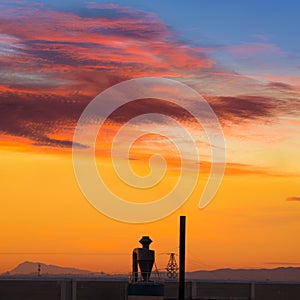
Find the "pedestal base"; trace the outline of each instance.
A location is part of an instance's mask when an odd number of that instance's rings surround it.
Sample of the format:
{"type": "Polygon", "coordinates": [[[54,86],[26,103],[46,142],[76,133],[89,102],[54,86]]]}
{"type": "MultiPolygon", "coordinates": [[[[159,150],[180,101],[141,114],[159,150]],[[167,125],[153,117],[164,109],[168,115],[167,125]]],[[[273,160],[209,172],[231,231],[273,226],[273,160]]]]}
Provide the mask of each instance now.
{"type": "Polygon", "coordinates": [[[128,289],[128,300],[163,300],[164,298],[164,287],[162,284],[146,283],[137,283],[135,284],[129,284],[128,289]]]}

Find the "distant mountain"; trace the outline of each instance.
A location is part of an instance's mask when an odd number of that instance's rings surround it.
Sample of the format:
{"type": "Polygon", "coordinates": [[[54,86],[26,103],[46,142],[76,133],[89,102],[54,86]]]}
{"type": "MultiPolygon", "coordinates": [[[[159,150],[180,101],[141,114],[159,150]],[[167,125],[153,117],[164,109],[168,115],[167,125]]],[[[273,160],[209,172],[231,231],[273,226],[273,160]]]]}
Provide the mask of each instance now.
{"type": "MultiPolygon", "coordinates": [[[[218,280],[257,281],[279,281],[300,282],[300,268],[288,267],[280,267],[282,268],[266,269],[219,269],[210,271],[202,270],[191,272],[187,272],[186,275],[187,280],[191,279],[196,280],[218,280]]],[[[72,276],[116,278],[128,279],[128,275],[120,274],[114,274],[97,273],[86,270],[82,270],[80,269],[63,267],[36,262],[23,262],[12,270],[1,275],[18,276],[37,276],[38,272],[38,265],[40,265],[41,272],[41,276],[72,276]]],[[[165,272],[161,273],[162,278],[167,278],[165,272]]],[[[153,273],[153,278],[155,277],[153,273]]]]}
{"type": "Polygon", "coordinates": [[[267,269],[219,269],[211,271],[202,271],[188,272],[185,276],[189,279],[219,280],[239,280],[262,281],[283,281],[300,282],[300,268],[288,267],[279,267],[281,268],[267,269]]]}
{"type": "Polygon", "coordinates": [[[50,265],[42,263],[36,262],[27,262],[27,261],[18,265],[17,267],[10,271],[5,274],[6,275],[37,275],[38,273],[38,267],[40,264],[40,270],[41,275],[74,275],[87,276],[91,276],[96,275],[92,272],[87,270],[83,270],[74,268],[70,268],[62,267],[54,265],[50,265]]]}

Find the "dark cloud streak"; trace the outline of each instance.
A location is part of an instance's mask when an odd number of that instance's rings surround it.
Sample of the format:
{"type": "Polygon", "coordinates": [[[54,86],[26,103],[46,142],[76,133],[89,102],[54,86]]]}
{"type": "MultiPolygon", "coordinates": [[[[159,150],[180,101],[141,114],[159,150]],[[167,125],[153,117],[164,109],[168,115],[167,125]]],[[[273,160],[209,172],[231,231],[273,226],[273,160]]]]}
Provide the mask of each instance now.
{"type": "Polygon", "coordinates": [[[241,95],[239,96],[225,96],[213,97],[210,101],[211,105],[216,113],[222,120],[227,121],[239,122],[243,121],[252,120],[257,120],[268,119],[273,118],[276,114],[276,110],[278,103],[282,101],[280,100],[268,97],[248,95],[241,95]]]}
{"type": "Polygon", "coordinates": [[[281,82],[273,81],[269,82],[266,86],[269,88],[273,89],[277,89],[285,91],[294,91],[295,89],[295,87],[289,84],[281,82]]]}
{"type": "Polygon", "coordinates": [[[58,133],[68,127],[73,128],[89,99],[87,97],[78,95],[72,95],[68,97],[57,95],[35,95],[31,94],[3,93],[0,96],[0,109],[1,113],[0,124],[0,132],[3,134],[22,137],[32,140],[34,144],[56,147],[67,148],[72,147],[72,141],[68,140],[63,140],[51,138],[47,135],[58,133]]]}
{"type": "Polygon", "coordinates": [[[287,200],[285,201],[300,201],[300,197],[289,197],[285,199],[287,200]]]}

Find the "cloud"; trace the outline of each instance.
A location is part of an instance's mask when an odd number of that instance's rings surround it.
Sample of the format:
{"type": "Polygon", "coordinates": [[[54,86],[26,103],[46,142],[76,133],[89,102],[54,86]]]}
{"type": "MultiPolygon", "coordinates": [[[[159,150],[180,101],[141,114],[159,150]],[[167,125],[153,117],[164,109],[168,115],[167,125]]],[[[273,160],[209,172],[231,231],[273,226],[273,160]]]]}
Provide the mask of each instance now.
{"type": "MultiPolygon", "coordinates": [[[[294,85],[285,83],[279,78],[272,78],[268,84],[262,84],[246,77],[221,67],[208,55],[211,50],[207,47],[194,47],[183,41],[176,39],[176,34],[161,20],[155,14],[113,4],[98,4],[90,3],[85,7],[72,12],[50,10],[46,7],[22,5],[22,9],[11,6],[0,5],[0,52],[1,56],[0,65],[0,107],[0,130],[3,135],[27,138],[36,145],[47,145],[55,147],[70,147],[74,128],[81,113],[85,107],[98,93],[111,86],[124,80],[144,76],[155,76],[174,77],[185,82],[200,82],[198,90],[202,94],[202,88],[207,89],[203,93],[223,123],[270,120],[281,114],[294,114],[300,111],[300,102],[296,94],[292,94],[294,85]],[[284,97],[269,96],[268,91],[284,92],[284,97]],[[263,91],[261,95],[249,94],[252,90],[263,91]]],[[[193,117],[186,110],[155,99],[143,99],[143,101],[135,102],[112,115],[109,122],[118,123],[145,112],[160,112],[185,122],[194,122],[193,117]]],[[[279,50],[275,47],[263,43],[228,47],[229,51],[242,54],[248,53],[258,53],[279,50]]],[[[190,112],[198,108],[191,102],[190,112]]]]}
{"type": "Polygon", "coordinates": [[[285,91],[288,90],[286,91],[291,91],[295,90],[295,87],[289,84],[282,82],[271,81],[267,84],[267,88],[268,87],[272,89],[277,89],[285,91]]]}
{"type": "Polygon", "coordinates": [[[36,69],[40,72],[60,72],[67,71],[76,73],[76,68],[80,67],[86,69],[98,69],[105,72],[117,73],[121,76],[142,76],[146,73],[150,75],[176,75],[180,73],[188,74],[196,70],[209,67],[213,64],[212,60],[205,56],[200,49],[189,47],[188,45],[174,39],[174,35],[163,22],[153,14],[115,6],[82,9],[78,13],[43,10],[31,12],[24,10],[11,18],[5,14],[5,9],[0,15],[0,23],[2,31],[8,36],[18,40],[22,47],[18,49],[14,46],[14,50],[18,52],[18,61],[15,63],[15,56],[8,55],[1,64],[20,70],[36,69]]]}
{"type": "MultiPolygon", "coordinates": [[[[51,147],[66,148],[73,147],[71,142],[73,131],[82,112],[91,99],[89,95],[78,93],[66,95],[62,94],[46,93],[36,92],[38,93],[25,92],[17,93],[13,91],[0,92],[0,110],[1,114],[0,125],[0,133],[12,136],[16,136],[26,138],[32,141],[34,145],[38,146],[42,145],[51,147]]],[[[275,116],[277,107],[272,99],[266,97],[250,96],[228,97],[223,96],[210,98],[208,100],[222,123],[235,122],[239,124],[247,121],[269,119],[275,116]]],[[[191,124],[195,124],[199,125],[191,114],[185,108],[160,99],[150,99],[146,98],[133,101],[115,110],[104,124],[109,129],[113,125],[118,126],[127,122],[131,119],[137,116],[148,113],[158,113],[169,116],[180,122],[184,122],[184,125],[191,124]]],[[[165,120],[158,117],[153,117],[148,121],[152,124],[162,124],[165,120]]],[[[198,108],[192,104],[189,111],[197,110],[198,108]]],[[[110,86],[110,81],[102,84],[110,86]]],[[[97,111],[97,118],[102,116],[97,111]]],[[[146,126],[150,124],[141,124],[146,126]]]]}
{"type": "Polygon", "coordinates": [[[286,198],[286,201],[300,201],[300,197],[297,197],[293,196],[295,197],[290,197],[286,198]]]}
{"type": "MultiPolygon", "coordinates": [[[[60,134],[68,128],[73,128],[82,111],[88,102],[88,97],[80,95],[70,95],[69,97],[51,94],[44,95],[25,93],[20,94],[7,92],[0,94],[0,109],[1,113],[0,124],[0,133],[8,135],[21,137],[29,139],[36,145],[41,145],[53,147],[66,148],[72,147],[72,139],[70,133],[67,137],[60,134]],[[52,138],[51,134],[61,135],[61,138],[52,138]]],[[[79,147],[82,145],[76,145],[79,147]]]]}
{"type": "Polygon", "coordinates": [[[253,34],[252,37],[262,41],[267,41],[269,38],[270,37],[264,34],[253,34]]]}
{"type": "Polygon", "coordinates": [[[257,55],[260,54],[258,55],[282,54],[284,53],[279,47],[273,44],[263,43],[244,43],[237,45],[227,46],[225,47],[226,51],[235,55],[245,58],[257,55]]]}
{"type": "MultiPolygon", "coordinates": [[[[90,4],[76,12],[65,12],[50,10],[45,7],[22,5],[22,9],[1,5],[0,20],[1,31],[0,40],[0,49],[5,54],[1,58],[0,65],[1,69],[0,74],[1,87],[0,98],[0,132],[8,136],[24,137],[37,145],[44,145],[56,147],[71,147],[72,132],[81,113],[89,101],[100,92],[110,86],[129,78],[144,76],[175,76],[192,73],[211,66],[214,62],[204,55],[200,49],[190,47],[186,44],[175,39],[172,31],[154,14],[116,5],[96,5],[90,4]]],[[[153,102],[147,106],[158,111],[163,109],[153,102]]],[[[145,109],[140,105],[130,111],[139,112],[145,109]]],[[[177,111],[169,107],[170,114],[176,115],[177,111]]],[[[124,109],[124,117],[130,113],[124,109]]],[[[181,111],[181,119],[185,115],[181,111]]],[[[116,122],[120,120],[110,120],[116,122]]]]}
{"type": "Polygon", "coordinates": [[[229,120],[235,122],[239,122],[242,120],[246,121],[247,120],[268,119],[274,117],[276,114],[276,109],[280,100],[262,96],[244,95],[240,95],[236,96],[224,96],[214,97],[210,98],[210,103],[217,115],[223,120],[229,120]]]}

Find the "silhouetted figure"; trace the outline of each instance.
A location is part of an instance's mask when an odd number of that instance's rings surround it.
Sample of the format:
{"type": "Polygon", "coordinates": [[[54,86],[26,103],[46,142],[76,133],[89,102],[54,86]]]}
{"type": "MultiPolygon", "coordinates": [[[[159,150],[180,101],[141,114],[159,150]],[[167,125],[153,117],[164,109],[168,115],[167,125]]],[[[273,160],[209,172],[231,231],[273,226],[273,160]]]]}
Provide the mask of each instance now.
{"type": "Polygon", "coordinates": [[[133,250],[132,259],[132,281],[137,283],[138,279],[138,268],[139,266],[142,278],[143,283],[144,282],[149,282],[153,265],[155,260],[154,257],[155,257],[155,253],[153,250],[149,250],[149,246],[152,242],[152,240],[148,237],[150,236],[143,236],[141,240],[139,242],[142,244],[143,248],[136,248],[133,250]]]}

